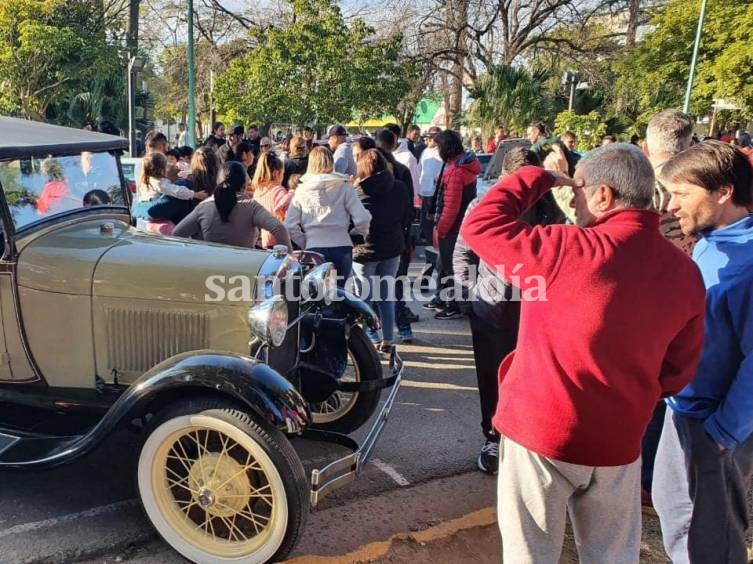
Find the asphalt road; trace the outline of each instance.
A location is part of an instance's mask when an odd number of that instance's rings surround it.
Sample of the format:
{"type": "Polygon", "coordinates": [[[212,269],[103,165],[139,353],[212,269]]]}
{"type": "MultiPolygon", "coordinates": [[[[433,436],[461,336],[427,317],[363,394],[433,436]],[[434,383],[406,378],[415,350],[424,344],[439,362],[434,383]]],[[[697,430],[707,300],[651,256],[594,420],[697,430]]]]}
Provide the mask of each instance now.
{"type": "MultiPolygon", "coordinates": [[[[367,497],[403,488],[407,490],[416,485],[439,478],[474,472],[476,455],[484,439],[480,431],[478,398],[468,324],[465,318],[443,321],[434,320],[432,314],[413,302],[412,307],[422,319],[413,326],[416,340],[412,345],[400,345],[399,351],[406,363],[404,382],[387,427],[377,446],[373,460],[357,482],[327,498],[309,518],[309,527],[317,526],[318,515],[367,497]]],[[[100,562],[127,559],[128,546],[148,544],[166,555],[170,554],[154,535],[136,500],[134,462],[137,445],[133,437],[125,432],[112,438],[108,444],[76,463],[59,469],[41,472],[1,471],[0,477],[0,559],[4,563],[51,562],[73,562],[97,557],[100,562]]],[[[331,447],[304,445],[300,451],[306,465],[332,455],[331,447]]],[[[321,537],[322,546],[338,546],[338,535],[348,535],[342,528],[334,527],[321,537]]],[[[316,541],[309,540],[305,550],[317,551],[316,541]]],[[[471,479],[489,480],[479,472],[471,479]]],[[[462,494],[456,503],[462,505],[462,494]]]]}

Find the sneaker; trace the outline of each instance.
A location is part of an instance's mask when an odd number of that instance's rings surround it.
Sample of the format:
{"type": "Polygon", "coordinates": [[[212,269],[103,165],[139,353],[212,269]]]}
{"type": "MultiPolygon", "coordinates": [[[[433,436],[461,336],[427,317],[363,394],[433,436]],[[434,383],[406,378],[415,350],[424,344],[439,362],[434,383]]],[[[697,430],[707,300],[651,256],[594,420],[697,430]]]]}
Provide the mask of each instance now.
{"type": "Polygon", "coordinates": [[[432,300],[422,305],[424,309],[432,311],[441,311],[445,309],[444,303],[432,299],[432,300]]]}
{"type": "Polygon", "coordinates": [[[398,329],[398,337],[399,341],[405,343],[409,343],[414,340],[414,336],[410,327],[398,329]]]}
{"type": "Polygon", "coordinates": [[[497,442],[487,440],[482,448],[477,460],[477,466],[481,471],[491,475],[496,475],[498,471],[499,461],[499,446],[497,442]]]}
{"type": "Polygon", "coordinates": [[[448,308],[438,312],[434,317],[439,320],[445,320],[463,316],[463,314],[460,310],[452,308],[452,309],[448,308]]]}
{"type": "Polygon", "coordinates": [[[405,314],[405,320],[409,323],[415,323],[419,321],[420,321],[420,317],[416,314],[414,313],[410,310],[408,310],[405,314]]]}

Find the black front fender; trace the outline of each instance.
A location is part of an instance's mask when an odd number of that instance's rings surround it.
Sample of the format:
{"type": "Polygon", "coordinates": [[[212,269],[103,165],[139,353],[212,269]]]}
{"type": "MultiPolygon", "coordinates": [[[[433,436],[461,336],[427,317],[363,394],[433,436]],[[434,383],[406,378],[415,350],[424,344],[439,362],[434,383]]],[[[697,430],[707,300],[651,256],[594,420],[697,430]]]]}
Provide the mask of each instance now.
{"type": "Polygon", "coordinates": [[[243,355],[208,351],[196,351],[177,355],[159,364],[146,373],[124,391],[98,423],[86,434],[75,437],[19,438],[12,447],[0,452],[0,466],[23,467],[46,467],[67,463],[91,451],[105,439],[121,422],[130,421],[174,400],[189,397],[224,396],[245,407],[262,420],[286,433],[297,433],[303,431],[311,421],[310,411],[306,402],[292,384],[267,365],[243,355]]]}
{"type": "Polygon", "coordinates": [[[114,411],[123,400],[123,415],[132,411],[135,407],[158,401],[168,393],[186,391],[205,390],[229,396],[246,406],[262,420],[286,433],[296,433],[301,431],[310,423],[310,414],[307,404],[292,384],[273,369],[255,359],[234,353],[203,352],[199,351],[175,356],[154,367],[126,390],[110,411],[114,411]]]}
{"type": "Polygon", "coordinates": [[[328,307],[340,312],[353,317],[355,321],[362,321],[370,328],[375,330],[380,328],[380,324],[379,319],[372,308],[359,297],[343,288],[337,287],[337,299],[328,307]]]}

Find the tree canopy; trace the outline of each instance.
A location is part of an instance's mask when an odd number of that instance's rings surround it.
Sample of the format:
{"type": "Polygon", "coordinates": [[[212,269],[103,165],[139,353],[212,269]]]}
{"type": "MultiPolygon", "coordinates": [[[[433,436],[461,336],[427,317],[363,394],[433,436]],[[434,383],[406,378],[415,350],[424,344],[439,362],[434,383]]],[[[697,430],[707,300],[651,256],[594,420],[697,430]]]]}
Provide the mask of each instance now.
{"type": "MultiPolygon", "coordinates": [[[[672,0],[667,6],[660,10],[650,22],[651,30],[631,49],[615,62],[614,68],[617,78],[615,92],[623,103],[626,110],[632,112],[637,121],[645,123],[652,114],[668,107],[681,107],[684,99],[696,28],[701,3],[682,0],[672,0]]],[[[735,0],[708,0],[691,101],[691,113],[698,115],[708,114],[714,98],[723,98],[737,103],[747,115],[753,115],[753,82],[751,78],[753,55],[749,47],[753,41],[753,2],[735,0]]]]}
{"type": "Polygon", "coordinates": [[[291,0],[292,13],[287,23],[251,32],[253,47],[243,56],[232,61],[216,80],[215,97],[220,112],[234,119],[270,124],[274,121],[298,124],[308,123],[321,125],[330,122],[345,122],[361,114],[376,115],[393,110],[410,87],[411,65],[401,65],[399,58],[401,40],[399,36],[376,38],[373,29],[357,18],[348,24],[333,0],[291,0]]]}
{"type": "Polygon", "coordinates": [[[56,104],[65,104],[67,100],[83,91],[89,90],[89,83],[96,77],[103,79],[120,70],[116,48],[108,44],[102,14],[92,3],[84,0],[5,0],[0,5],[0,107],[4,113],[19,113],[29,118],[41,120],[46,118],[49,109],[56,104]]]}

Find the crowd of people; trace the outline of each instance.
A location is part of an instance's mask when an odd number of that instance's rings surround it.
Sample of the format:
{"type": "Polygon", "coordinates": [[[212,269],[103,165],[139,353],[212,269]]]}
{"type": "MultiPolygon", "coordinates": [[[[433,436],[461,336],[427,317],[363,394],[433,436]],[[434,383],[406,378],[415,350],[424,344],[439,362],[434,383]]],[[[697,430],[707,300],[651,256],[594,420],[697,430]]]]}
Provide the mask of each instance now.
{"type": "MultiPolygon", "coordinates": [[[[170,151],[159,134],[149,137],[137,203],[143,228],[248,247],[280,244],[318,252],[335,265],[341,284],[354,273],[360,279],[377,276],[383,286],[406,272],[415,244],[409,229],[419,208],[420,237],[437,248],[440,286],[436,296],[423,306],[441,320],[469,314],[480,398],[483,446],[476,462],[482,471],[498,476],[498,516],[505,562],[558,562],[568,513],[582,562],[639,562],[642,504],[653,504],[660,518],[665,549],[673,563],[746,563],[747,496],[753,471],[753,164],[742,142],[693,138],[693,121],[680,111],[666,110],[650,120],[645,139],[622,143],[606,137],[600,147],[580,155],[572,132],[553,137],[542,122],[532,123],[526,133],[530,146],[506,150],[500,180],[482,197],[476,197],[482,139],[472,137],[470,151],[454,130],[408,128],[405,138],[394,124],[368,136],[352,139],[341,124],[327,129],[326,144],[316,145],[312,132],[300,131],[275,148],[269,139],[235,125],[227,137],[222,123],[193,155],[183,148],[170,151]],[[546,289],[531,299],[520,298],[534,286],[546,289]]],[[[363,298],[370,302],[374,291],[396,298],[374,301],[384,329],[369,336],[384,351],[396,341],[411,341],[416,314],[406,306],[399,286],[364,289],[363,298]]],[[[484,149],[493,153],[505,141],[506,131],[500,127],[484,149]]]]}
{"type": "MultiPolygon", "coordinates": [[[[407,274],[415,243],[410,230],[419,207],[429,241],[436,222],[443,241],[456,237],[466,203],[475,196],[475,178],[481,167],[471,152],[465,152],[458,133],[431,128],[423,137],[418,126],[409,127],[404,138],[400,126],[390,123],[372,136],[354,137],[339,123],[328,128],[323,142],[315,142],[313,129],[305,128],[275,144],[269,137],[260,137],[257,127],[232,126],[227,133],[223,123],[217,122],[203,144],[195,151],[185,146],[170,147],[165,134],[150,131],[144,138],[145,150],[133,208],[138,227],[150,232],[175,235],[240,246],[266,248],[280,245],[317,252],[335,266],[341,286],[354,278],[363,298],[374,305],[382,321],[382,332],[368,332],[380,351],[388,351],[395,341],[410,342],[413,338],[411,324],[419,319],[407,306],[404,294],[407,290],[394,280],[407,274]],[[467,169],[465,186],[458,184],[458,171],[467,169]]],[[[452,245],[448,246],[445,265],[451,266],[452,245]]]]}

